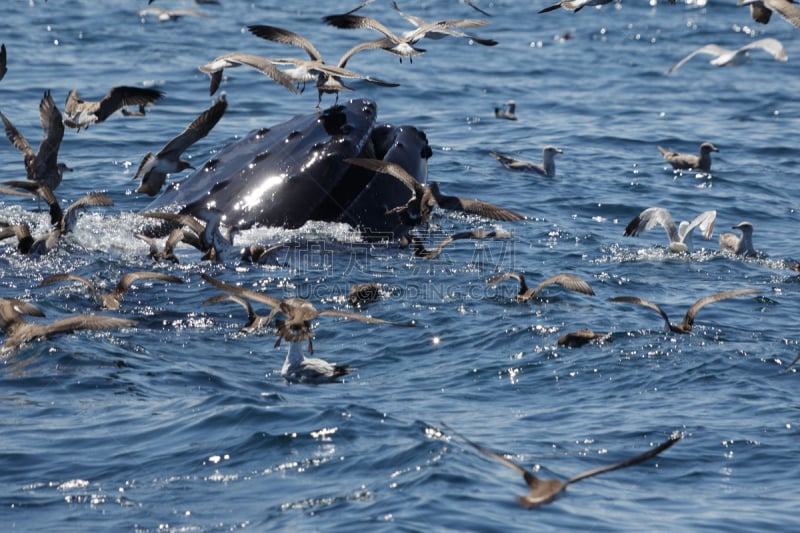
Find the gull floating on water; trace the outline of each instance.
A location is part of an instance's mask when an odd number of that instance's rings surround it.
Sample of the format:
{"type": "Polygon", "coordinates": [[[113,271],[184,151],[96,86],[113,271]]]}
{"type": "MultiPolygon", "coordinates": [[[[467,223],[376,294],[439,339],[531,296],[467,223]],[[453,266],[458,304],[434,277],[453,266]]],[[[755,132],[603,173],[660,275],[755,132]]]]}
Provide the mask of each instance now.
{"type": "Polygon", "coordinates": [[[697,216],[692,222],[681,221],[678,228],[667,208],[653,207],[644,210],[628,223],[624,232],[624,236],[637,236],[641,233],[660,225],[664,228],[669,240],[669,250],[674,253],[692,252],[692,233],[695,227],[699,227],[705,240],[709,240],[713,234],[716,215],[716,210],[706,211],[697,216]]]}
{"type": "Polygon", "coordinates": [[[763,24],[767,24],[771,17],[773,11],[776,12],[787,21],[796,27],[800,28],[800,9],[795,4],[794,0],[738,0],[737,5],[749,5],[752,17],[755,21],[763,24]]]}
{"type": "Polygon", "coordinates": [[[138,280],[146,279],[159,280],[174,283],[184,283],[181,279],[173,276],[158,272],[150,272],[141,271],[127,273],[122,276],[112,292],[108,293],[101,293],[94,283],[82,276],[74,274],[58,274],[52,275],[42,280],[38,286],[41,287],[55,283],[66,281],[76,281],[84,284],[91,290],[95,298],[101,305],[104,309],[116,310],[120,308],[120,303],[122,299],[127,293],[131,285],[138,280]]]}
{"type": "Polygon", "coordinates": [[[761,293],[761,291],[754,289],[742,289],[722,292],[703,297],[696,301],[688,310],[683,320],[680,324],[671,323],[668,316],[665,311],[655,303],[638,297],[630,296],[624,296],[612,298],[609,301],[618,302],[631,303],[649,308],[659,313],[664,320],[667,326],[672,332],[682,334],[690,334],[693,325],[695,316],[700,309],[706,305],[715,302],[725,299],[744,295],[761,293]]]}
{"type": "Polygon", "coordinates": [[[46,338],[58,333],[69,333],[81,330],[106,330],[135,325],[136,321],[122,318],[84,314],[72,316],[44,324],[30,323],[23,319],[21,315],[27,315],[44,317],[44,313],[34,305],[17,300],[0,299],[0,326],[7,335],[7,339],[0,349],[0,354],[4,355],[28,341],[39,338],[46,338]]]}
{"type": "Polygon", "coordinates": [[[710,152],[720,152],[711,142],[703,142],[700,146],[700,152],[699,156],[697,155],[681,153],[664,149],[660,146],[657,147],[664,159],[668,161],[674,170],[686,170],[693,169],[706,171],[710,171],[711,165],[711,159],[710,152]]]}
{"type": "Polygon", "coordinates": [[[759,253],[754,249],[752,241],[753,225],[749,222],[743,221],[731,227],[742,232],[741,238],[733,233],[724,233],[719,235],[719,242],[721,250],[748,257],[756,257],[759,253]]]}
{"type": "Polygon", "coordinates": [[[0,117],[4,123],[6,135],[10,142],[23,154],[26,171],[28,179],[38,184],[44,184],[52,190],[58,187],[62,180],[63,172],[73,170],[66,165],[58,161],[58,153],[64,134],[64,126],[61,113],[53,100],[49,90],[47,90],[40,102],[40,120],[43,131],[43,138],[36,153],[25,138],[1,112],[0,117]]]}
{"type": "Polygon", "coordinates": [[[515,272],[508,272],[495,276],[487,280],[487,284],[493,286],[500,282],[510,279],[517,280],[520,284],[520,291],[515,295],[515,299],[519,301],[528,301],[538,294],[545,287],[551,285],[556,284],[568,290],[594,296],[595,293],[587,283],[578,277],[574,275],[566,273],[559,273],[546,279],[540,283],[533,289],[529,288],[522,274],[515,272]]]}
{"type": "Polygon", "coordinates": [[[737,66],[746,62],[749,57],[749,51],[753,49],[761,49],[768,53],[773,57],[775,61],[787,61],[787,56],[783,46],[777,39],[771,38],[765,38],[750,43],[735,50],[726,49],[715,44],[709,44],[697,49],[676,63],[665,72],[667,75],[676,70],[685,63],[697,55],[702,54],[716,56],[708,62],[716,67],[733,66],[737,66]]]}
{"type": "Polygon", "coordinates": [[[165,181],[168,174],[177,173],[189,168],[193,168],[189,162],[181,159],[182,154],[197,141],[205,137],[224,115],[227,105],[224,92],[210,108],[202,113],[181,133],[169,141],[156,155],[149,151],[143,158],[133,178],[142,180],[136,191],[153,196],[159,192],[165,181]]]}
{"type": "Polygon", "coordinates": [[[560,8],[571,11],[578,12],[584,7],[589,6],[599,6],[607,4],[614,0],[562,0],[540,10],[537,13],[543,13],[552,11],[560,8]]]}
{"type": "Polygon", "coordinates": [[[551,145],[548,145],[543,148],[543,160],[542,164],[520,159],[494,151],[490,151],[491,155],[507,168],[513,170],[531,172],[547,177],[551,177],[555,176],[556,169],[555,164],[555,156],[564,153],[562,149],[556,147],[551,145]]]}
{"type": "Polygon", "coordinates": [[[555,479],[544,480],[536,477],[533,473],[502,455],[494,452],[476,443],[448,426],[442,422],[443,427],[458,436],[475,449],[491,457],[522,475],[531,493],[521,496],[516,499],[521,505],[529,509],[538,507],[551,502],[570,485],[578,481],[600,474],[624,468],[638,464],[658,455],[676,443],[683,437],[679,434],[673,434],[664,442],[642,454],[630,458],[621,462],[595,468],[576,475],[563,482],[555,479]]]}
{"type": "Polygon", "coordinates": [[[494,113],[495,117],[508,120],[512,120],[516,121],[517,117],[515,113],[516,105],[515,100],[508,100],[503,107],[494,107],[494,113]]]}
{"type": "Polygon", "coordinates": [[[305,382],[316,383],[332,381],[357,369],[346,365],[331,363],[319,358],[306,358],[302,350],[302,342],[290,342],[289,349],[281,370],[281,376],[286,380],[290,382],[305,382]]]}
{"type": "Polygon", "coordinates": [[[162,91],[155,89],[126,86],[113,87],[100,101],[86,101],[79,98],[76,90],[71,90],[67,97],[64,110],[67,117],[64,121],[65,125],[78,130],[85,128],[93,124],[103,122],[111,115],[126,106],[134,106],[150,105],[164,96],[162,91]]]}

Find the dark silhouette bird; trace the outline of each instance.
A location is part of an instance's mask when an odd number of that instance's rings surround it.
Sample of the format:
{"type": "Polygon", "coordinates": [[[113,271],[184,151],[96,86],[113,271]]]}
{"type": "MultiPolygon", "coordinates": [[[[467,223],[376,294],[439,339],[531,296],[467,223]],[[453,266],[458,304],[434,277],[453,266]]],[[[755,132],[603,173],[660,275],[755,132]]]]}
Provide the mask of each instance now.
{"type": "Polygon", "coordinates": [[[758,252],[754,249],[752,241],[753,225],[749,222],[743,221],[731,227],[742,232],[741,238],[733,233],[726,233],[720,234],[719,239],[720,249],[738,255],[749,257],[754,257],[758,256],[758,252]]]}
{"type": "Polygon", "coordinates": [[[512,170],[537,173],[542,176],[551,177],[555,176],[556,169],[555,164],[555,156],[564,153],[562,149],[551,145],[548,145],[543,148],[543,162],[539,163],[517,158],[494,151],[490,151],[490,154],[508,169],[512,170]]]}
{"type": "Polygon", "coordinates": [[[584,328],[582,329],[566,333],[560,336],[556,341],[557,345],[573,348],[581,347],[589,343],[596,341],[602,341],[610,337],[610,333],[600,333],[592,331],[591,329],[584,328]]]}
{"type": "Polygon", "coordinates": [[[599,6],[607,4],[614,0],[562,0],[538,11],[538,13],[543,13],[552,11],[561,8],[569,11],[578,12],[584,7],[589,6],[599,6]]]}
{"type": "Polygon", "coordinates": [[[2,80],[7,72],[7,54],[5,45],[4,43],[0,45],[0,80],[2,80]]]}
{"type": "Polygon", "coordinates": [[[678,434],[673,434],[664,442],[652,448],[646,452],[617,463],[607,465],[588,470],[574,476],[563,482],[555,479],[546,480],[538,478],[531,472],[511,460],[480,445],[451,428],[442,422],[443,427],[458,436],[475,449],[491,457],[522,475],[531,493],[517,497],[518,502],[523,506],[529,509],[538,507],[551,502],[570,485],[578,481],[600,474],[636,465],[656,456],[672,446],[683,437],[678,434]]]}
{"type": "Polygon", "coordinates": [[[34,238],[31,233],[30,227],[25,223],[10,225],[6,223],[0,223],[0,241],[12,237],[16,237],[18,242],[17,247],[19,253],[23,255],[28,255],[36,257],[46,254],[55,247],[58,242],[61,235],[61,230],[57,228],[39,237],[34,238]]]}
{"type": "Polygon", "coordinates": [[[199,67],[199,70],[209,75],[210,79],[209,94],[212,95],[217,91],[222,81],[222,77],[224,69],[245,66],[255,69],[267,76],[294,93],[299,93],[298,89],[295,87],[293,78],[279,69],[271,59],[251,54],[236,52],[232,52],[218,57],[211,61],[199,67]]]}
{"type": "Polygon", "coordinates": [[[202,303],[205,305],[228,301],[235,302],[244,307],[248,315],[248,321],[239,331],[239,333],[250,333],[268,328],[270,322],[278,310],[274,308],[268,316],[263,316],[256,313],[247,299],[231,294],[220,294],[207,299],[202,303]]]}
{"type": "Polygon", "coordinates": [[[164,96],[163,92],[156,89],[127,86],[118,86],[113,88],[99,101],[86,101],[79,98],[77,91],[73,89],[68,94],[64,110],[66,117],[64,124],[72,128],[80,130],[96,123],[101,123],[114,113],[127,106],[133,106],[150,105],[164,96]]]}
{"type": "Polygon", "coordinates": [[[361,307],[370,303],[374,303],[380,299],[380,285],[375,282],[369,282],[367,283],[353,284],[348,294],[348,303],[355,307],[361,307]]]}
{"type": "Polygon", "coordinates": [[[529,288],[522,274],[515,272],[507,272],[490,278],[486,284],[493,286],[502,281],[513,279],[517,280],[520,284],[520,291],[515,295],[515,299],[519,301],[526,301],[531,299],[537,295],[544,287],[555,284],[559,285],[568,290],[594,296],[595,293],[587,283],[574,275],[566,273],[559,273],[546,279],[538,284],[534,289],[529,288]]]}
{"type": "Polygon", "coordinates": [[[741,289],[722,292],[703,297],[696,301],[687,311],[682,322],[678,324],[671,323],[667,314],[661,307],[650,301],[638,297],[630,296],[623,296],[612,298],[609,301],[618,302],[631,303],[649,308],[659,313],[664,320],[667,326],[672,332],[682,334],[688,334],[691,332],[695,317],[698,311],[703,307],[714,302],[733,297],[760,293],[761,291],[754,289],[741,289]]]}
{"type": "Polygon", "coordinates": [[[177,173],[189,168],[194,168],[188,161],[181,159],[183,153],[196,142],[206,136],[222,117],[227,107],[226,97],[223,93],[212,106],[197,117],[192,122],[185,130],[171,140],[155,155],[151,152],[147,153],[141,162],[133,179],[141,178],[141,183],[136,191],[153,196],[159,192],[165,181],[168,174],[177,173]]]}
{"type": "Polygon", "coordinates": [[[64,127],[61,113],[56,106],[48,89],[40,102],[40,119],[43,131],[43,138],[36,153],[26,139],[1,112],[0,116],[5,126],[6,136],[15,147],[22,152],[27,175],[27,179],[39,184],[44,184],[52,190],[58,187],[62,180],[63,172],[73,170],[65,164],[58,161],[58,153],[64,134],[64,127]]]}
{"type": "Polygon", "coordinates": [[[503,107],[494,107],[494,116],[497,118],[516,121],[517,117],[515,113],[516,105],[515,100],[508,100],[503,107]]]}
{"type": "Polygon", "coordinates": [[[418,237],[405,237],[401,243],[401,247],[409,245],[413,248],[415,256],[427,259],[432,259],[440,255],[444,248],[451,243],[458,240],[469,239],[480,240],[492,238],[508,239],[513,237],[512,234],[500,231],[473,230],[471,231],[460,232],[450,236],[445,237],[435,249],[426,249],[423,242],[418,237]]]}
{"type": "Polygon", "coordinates": [[[3,183],[27,191],[35,196],[44,200],[48,205],[52,226],[60,230],[62,234],[67,234],[73,230],[77,221],[77,216],[80,210],[90,207],[113,205],[113,201],[110,197],[103,193],[94,192],[88,193],[68,206],[66,210],[62,210],[59,202],[52,190],[45,185],[32,182],[11,180],[3,183]]]}
{"type": "Polygon", "coordinates": [[[176,264],[180,262],[178,258],[174,253],[174,248],[178,243],[183,241],[186,236],[182,228],[175,228],[170,233],[165,241],[163,248],[160,248],[156,239],[151,237],[140,234],[135,234],[135,236],[149,245],[149,251],[148,256],[156,262],[165,261],[169,261],[176,264]]]}
{"type": "Polygon", "coordinates": [[[738,0],[737,5],[749,5],[752,17],[754,21],[764,24],[769,22],[773,12],[776,12],[783,18],[794,26],[800,28],[800,8],[798,8],[794,0],[738,0]]]}
{"type": "Polygon", "coordinates": [[[658,146],[659,151],[662,155],[664,159],[668,161],[674,170],[688,170],[693,169],[697,170],[710,171],[711,165],[711,159],[710,152],[720,152],[711,142],[705,142],[700,145],[700,155],[680,153],[674,151],[670,151],[658,146]]]}
{"type": "Polygon", "coordinates": [[[103,308],[113,310],[119,309],[122,298],[126,295],[131,285],[138,280],[146,279],[159,280],[174,283],[183,283],[183,280],[177,277],[157,272],[144,272],[140,271],[127,273],[122,276],[112,292],[108,293],[101,293],[93,282],[79,275],[73,274],[58,274],[52,275],[42,280],[38,286],[41,287],[55,283],[66,281],[76,281],[84,284],[91,290],[96,300],[100,303],[103,308]]]}

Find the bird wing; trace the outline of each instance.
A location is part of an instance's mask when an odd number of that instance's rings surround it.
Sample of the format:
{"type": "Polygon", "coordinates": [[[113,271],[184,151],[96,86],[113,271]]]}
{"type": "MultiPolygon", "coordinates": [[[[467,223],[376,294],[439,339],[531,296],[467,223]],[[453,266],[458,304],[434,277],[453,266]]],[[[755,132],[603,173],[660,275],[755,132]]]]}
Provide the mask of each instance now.
{"type": "Polygon", "coordinates": [[[152,103],[157,100],[161,99],[165,94],[161,91],[156,89],[127,86],[118,86],[112,88],[100,101],[95,113],[98,122],[102,122],[109,116],[123,107],[134,105],[147,105],[152,103]]]}
{"type": "Polygon", "coordinates": [[[709,44],[695,50],[669,68],[665,73],[666,76],[676,70],[685,63],[697,55],[702,54],[711,55],[718,57],[724,54],[731,53],[732,51],[721,47],[715,44],[709,44]]]}
{"type": "Polygon", "coordinates": [[[270,296],[266,294],[241,287],[227,283],[212,277],[206,274],[201,274],[202,278],[219,289],[235,295],[265,304],[275,309],[279,309],[282,303],[281,299],[270,296]]]}
{"type": "Polygon", "coordinates": [[[348,158],[344,160],[347,164],[351,164],[377,172],[389,175],[397,179],[407,187],[411,191],[416,194],[421,193],[423,186],[399,164],[383,160],[364,158],[348,158]]]}
{"type": "Polygon", "coordinates": [[[208,109],[195,118],[189,126],[180,134],[172,139],[163,147],[156,157],[161,157],[172,153],[176,158],[196,142],[206,136],[222,117],[227,107],[227,103],[224,94],[208,109]]]}
{"type": "Polygon", "coordinates": [[[638,297],[630,296],[621,296],[619,297],[611,298],[610,301],[615,302],[623,302],[630,303],[647,307],[658,312],[665,321],[669,324],[669,319],[667,314],[656,304],[652,302],[638,297]]]}
{"type": "Polygon", "coordinates": [[[716,210],[708,210],[699,215],[689,224],[681,237],[681,239],[692,232],[694,228],[699,226],[701,232],[702,232],[704,239],[708,240],[712,237],[716,218],[716,210]]]}
{"type": "Polygon", "coordinates": [[[585,281],[574,275],[566,273],[560,273],[546,279],[538,284],[533,290],[532,296],[538,293],[544,287],[552,284],[556,284],[568,290],[589,295],[593,295],[595,294],[591,287],[585,281]]]}
{"type": "Polygon", "coordinates": [[[103,330],[114,329],[126,326],[132,326],[136,324],[136,320],[125,319],[117,317],[104,316],[88,314],[82,314],[57,320],[49,324],[41,325],[41,330],[34,336],[48,336],[57,333],[68,333],[80,330],[103,330]]]}
{"type": "Polygon", "coordinates": [[[0,43],[0,79],[1,81],[7,72],[7,54],[5,45],[0,43]]]}
{"type": "Polygon", "coordinates": [[[318,312],[317,316],[334,316],[361,321],[361,322],[373,324],[387,324],[397,326],[402,326],[407,327],[414,326],[416,322],[393,322],[376,318],[366,315],[333,309],[326,309],[318,312]]]}
{"type": "Polygon", "coordinates": [[[64,134],[64,127],[62,115],[48,90],[45,93],[40,103],[40,118],[41,124],[44,134],[34,161],[34,176],[43,176],[50,170],[57,168],[58,151],[64,134]]]}
{"type": "MultiPolygon", "coordinates": [[[[292,92],[296,94],[298,90],[289,76],[276,67],[274,63],[267,58],[249,54],[234,52],[218,58],[214,61],[224,61],[229,64],[227,68],[234,65],[245,65],[260,71],[263,74],[269,77],[292,92]]],[[[208,65],[205,65],[199,69],[201,70],[208,65]]]]}
{"type": "Polygon", "coordinates": [[[700,309],[706,305],[717,301],[738,296],[750,294],[756,294],[761,292],[760,290],[752,289],[741,289],[722,292],[703,297],[696,301],[688,310],[683,320],[682,325],[685,329],[690,329],[693,324],[695,316],[700,309]]]}
{"type": "Polygon", "coordinates": [[[596,468],[583,472],[572,477],[564,483],[564,487],[577,481],[603,473],[628,467],[640,463],[657,455],[664,451],[676,443],[683,437],[677,433],[669,437],[669,439],[644,453],[630,458],[621,462],[596,468]]]}
{"type": "Polygon", "coordinates": [[[272,41],[299,47],[306,51],[306,52],[312,60],[322,61],[323,58],[321,54],[309,40],[300,35],[285,29],[273,26],[265,25],[251,25],[247,27],[251,33],[261,38],[272,41]]]}
{"type": "Polygon", "coordinates": [[[664,228],[671,243],[676,242],[680,242],[681,240],[678,230],[671,215],[667,209],[658,207],[652,207],[644,210],[632,220],[626,227],[624,233],[625,236],[637,236],[642,232],[647,231],[660,224],[664,228]]]}
{"type": "Polygon", "coordinates": [[[509,279],[513,279],[519,282],[521,287],[520,292],[521,293],[528,291],[528,287],[524,277],[522,274],[515,272],[506,272],[490,278],[486,283],[490,285],[494,285],[499,282],[504,281],[509,279]]]}
{"type": "Polygon", "coordinates": [[[482,201],[444,195],[438,192],[438,186],[435,182],[431,184],[431,189],[437,204],[442,208],[451,210],[455,210],[478,215],[496,220],[505,221],[525,220],[525,216],[501,207],[482,201]]]}
{"type": "Polygon", "coordinates": [[[782,43],[776,39],[772,38],[764,38],[747,44],[740,49],[744,50],[748,50],[756,48],[760,48],[771,55],[776,61],[787,61],[788,58],[782,43]]]}
{"type": "Polygon", "coordinates": [[[782,17],[796,27],[800,28],[800,9],[789,0],[763,0],[764,6],[778,13],[782,17]]]}
{"type": "Polygon", "coordinates": [[[85,277],[74,274],[66,273],[64,274],[54,274],[42,280],[38,286],[41,287],[55,283],[65,281],[76,281],[81,283],[88,287],[99,300],[99,295],[97,289],[93,283],[85,277]]]}
{"type": "Polygon", "coordinates": [[[183,283],[183,280],[177,277],[159,272],[138,271],[124,274],[120,279],[115,288],[112,294],[117,297],[121,297],[127,293],[131,285],[136,281],[143,279],[153,279],[176,283],[183,283]]]}
{"type": "Polygon", "coordinates": [[[323,21],[327,24],[343,29],[355,29],[368,28],[380,32],[395,43],[397,43],[405,41],[393,33],[377,20],[373,18],[349,14],[350,15],[331,15],[323,17],[323,21]]]}
{"type": "Polygon", "coordinates": [[[187,214],[179,214],[164,212],[146,212],[141,214],[143,217],[160,219],[162,220],[175,221],[184,226],[188,227],[198,235],[202,234],[205,230],[205,225],[194,217],[187,214]]]}
{"type": "Polygon", "coordinates": [[[527,481],[528,476],[535,477],[535,476],[523,467],[499,454],[492,451],[482,446],[466,437],[443,422],[441,422],[442,426],[459,437],[475,449],[493,458],[512,469],[523,475],[527,481]]]}

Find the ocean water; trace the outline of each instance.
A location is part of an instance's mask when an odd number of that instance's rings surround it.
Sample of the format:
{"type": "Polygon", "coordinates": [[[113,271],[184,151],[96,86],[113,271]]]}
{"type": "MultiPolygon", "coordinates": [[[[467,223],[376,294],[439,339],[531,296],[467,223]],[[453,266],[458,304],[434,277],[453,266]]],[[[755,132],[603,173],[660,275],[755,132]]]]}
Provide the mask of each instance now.
{"type": "MultiPolygon", "coordinates": [[[[800,350],[798,273],[787,268],[797,252],[800,106],[799,31],[778,16],[761,26],[731,0],[671,4],[628,0],[581,11],[538,14],[546,0],[475,2],[492,15],[489,25],[471,32],[500,42],[493,48],[454,38],[419,43],[428,51],[411,62],[377,51],[356,55],[347,67],[400,85],[389,89],[353,81],[353,95],[375,100],[380,120],[423,128],[433,148],[428,174],[448,193],[490,201],[529,216],[526,221],[501,223],[437,210],[428,242],[472,227],[513,232],[511,240],[457,241],[435,260],[417,259],[408,249],[366,243],[346,225],[311,223],[297,230],[255,228],[240,235],[240,243],[302,242],[270,265],[208,264],[191,248],[180,246],[178,265],[152,264],[145,244],[133,236],[151,199],[136,193],[133,176],[144,153],[157,150],[209,106],[208,79],[196,67],[228,51],[302,57],[302,52],[249,35],[247,24],[279,25],[308,37],[331,62],[358,41],[377,37],[370,30],[337,30],[321,24],[321,16],[354,7],[343,3],[220,0],[220,6],[158,0],[154,6],[201,9],[211,15],[163,22],[138,14],[145,0],[8,1],[0,40],[8,47],[8,73],[0,83],[0,109],[36,147],[41,137],[37,103],[49,88],[60,107],[73,87],[85,99],[98,99],[114,85],[154,86],[167,94],[141,118],[114,116],[83,131],[66,131],[59,157],[73,168],[56,192],[65,205],[90,191],[106,191],[115,206],[89,209],[55,251],[37,260],[17,255],[13,238],[0,247],[0,297],[31,300],[53,320],[88,311],[134,319],[138,325],[111,332],[81,332],[26,344],[3,358],[0,387],[3,445],[0,451],[0,521],[6,530],[263,531],[513,531],[796,530],[798,426],[797,369],[787,367],[800,350]],[[326,316],[315,321],[314,355],[359,369],[339,382],[321,385],[287,384],[279,374],[287,346],[276,347],[273,333],[237,334],[247,315],[235,304],[203,305],[217,291],[200,278],[202,272],[277,296],[304,296],[320,308],[349,309],[343,297],[353,282],[379,281],[385,296],[365,310],[375,317],[418,324],[413,328],[369,325],[326,316]],[[465,443],[442,426],[442,422],[543,477],[565,479],[581,471],[637,455],[678,431],[684,438],[656,459],[572,485],[552,504],[526,511],[514,499],[527,491],[520,475],[465,443]],[[662,228],[624,238],[625,224],[651,205],[668,208],[678,220],[716,208],[716,231],[708,242],[696,234],[693,254],[670,255],[662,228]],[[58,271],[82,274],[110,291],[122,273],[150,269],[177,275],[184,283],[138,282],[115,312],[99,310],[83,285],[37,285],[58,271]],[[758,49],[744,66],[717,69],[700,55],[666,77],[666,68],[708,42],[735,49],[762,36],[782,40],[790,60],[777,63],[758,49]],[[608,299],[635,294],[661,304],[675,323],[700,296],[743,287],[761,293],[715,303],[698,312],[691,335],[669,333],[658,313],[608,299]],[[561,271],[578,275],[594,288],[594,297],[547,286],[532,302],[516,303],[514,282],[488,287],[485,280],[508,269],[523,272],[531,285],[561,271]],[[538,160],[545,143],[563,147],[553,179],[509,172],[489,156],[490,149],[538,160]],[[693,153],[703,140],[716,144],[711,173],[674,172],[658,154],[657,145],[693,153]],[[743,259],[719,253],[717,236],[744,219],[753,223],[759,258],[743,259]],[[585,327],[612,333],[608,342],[569,349],[555,345],[560,334],[585,327]],[[515,99],[519,121],[496,120],[492,108],[515,99]]],[[[226,70],[227,113],[213,131],[185,153],[197,167],[246,132],[315,111],[316,90],[294,95],[253,70],[226,70]]],[[[431,20],[483,16],[462,2],[404,0],[401,9],[431,20]]],[[[31,223],[37,235],[47,229],[47,217],[33,200],[2,196],[0,221],[31,223]]],[[[3,139],[0,158],[3,180],[24,178],[21,154],[3,139]]],[[[397,31],[411,27],[382,0],[363,9],[397,31]]]]}

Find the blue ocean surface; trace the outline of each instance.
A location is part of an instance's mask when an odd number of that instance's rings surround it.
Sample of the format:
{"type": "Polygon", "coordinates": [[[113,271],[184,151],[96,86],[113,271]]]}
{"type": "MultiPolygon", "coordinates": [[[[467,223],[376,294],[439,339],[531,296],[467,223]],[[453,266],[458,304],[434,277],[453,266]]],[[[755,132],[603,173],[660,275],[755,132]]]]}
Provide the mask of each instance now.
{"type": "MultiPolygon", "coordinates": [[[[86,312],[135,319],[137,325],[107,332],[78,332],[30,342],[3,356],[0,377],[0,522],[5,530],[106,531],[766,531],[797,531],[799,407],[797,367],[786,368],[800,351],[798,249],[800,90],[800,31],[775,13],[768,25],[758,24],[734,1],[621,0],[598,8],[538,13],[550,0],[474,0],[491,18],[456,0],[402,0],[399,8],[426,19],[483,18],[490,24],[467,32],[500,42],[489,48],[464,39],[423,40],[414,62],[377,50],[354,55],[347,68],[401,85],[390,89],[355,80],[338,99],[369,98],[377,103],[379,121],[424,129],[434,151],[427,169],[446,193],[491,202],[527,215],[523,222],[502,222],[436,209],[425,242],[431,247],[458,230],[481,229],[511,231],[513,239],[455,241],[436,259],[426,260],[395,244],[368,243],[348,225],[312,222],[298,229],[256,227],[236,236],[241,244],[301,242],[267,265],[204,262],[187,244],[177,247],[180,264],[153,264],[146,244],[135,237],[151,198],[135,192],[134,174],[145,153],[158,150],[210,105],[208,78],[197,67],[233,50],[271,57],[305,57],[304,51],[251,36],[247,24],[270,24],[307,36],[332,64],[353,44],[380,36],[369,29],[341,30],[322,24],[322,16],[356,7],[343,2],[220,0],[220,5],[198,5],[188,0],[158,0],[150,7],[200,9],[209,17],[187,16],[166,23],[139,11],[148,7],[146,0],[6,0],[0,37],[8,52],[8,72],[0,84],[0,109],[36,149],[41,138],[38,103],[48,89],[61,109],[70,89],[94,101],[119,84],[158,88],[167,95],[140,118],[114,114],[104,122],[64,136],[59,159],[73,168],[55,192],[64,206],[93,190],[107,193],[115,205],[87,209],[54,251],[40,258],[20,256],[13,237],[0,244],[0,297],[34,302],[52,320],[86,312]],[[273,330],[240,335],[247,313],[235,303],[202,304],[219,292],[200,277],[203,273],[278,297],[303,296],[320,308],[350,310],[345,297],[353,282],[380,282],[383,298],[360,312],[395,322],[416,321],[413,328],[372,325],[324,315],[314,320],[314,356],[358,368],[342,380],[318,385],[286,382],[279,374],[288,346],[276,346],[273,330]],[[653,460],[575,483],[550,504],[528,511],[515,500],[528,490],[520,474],[473,448],[441,422],[542,477],[559,479],[643,453],[676,433],[684,438],[653,460]],[[706,242],[696,230],[692,254],[671,254],[660,226],[635,237],[622,236],[626,225],[644,208],[667,207],[677,221],[716,209],[715,235],[706,242]],[[38,284],[51,273],[79,273],[109,292],[123,273],[152,269],[182,278],[182,284],[142,280],[133,285],[118,311],[100,310],[85,286],[76,283],[38,284]],[[733,49],[765,36],[782,41],[788,62],[754,49],[744,66],[717,68],[699,55],[668,76],[663,72],[686,55],[709,42],[733,49]],[[702,307],[690,335],[671,333],[655,310],[608,299],[634,295],[658,303],[675,323],[703,295],[749,287],[761,291],[702,307]],[[517,302],[515,281],[489,286],[486,280],[507,270],[523,273],[531,287],[560,271],[577,275],[593,287],[594,297],[548,286],[529,302],[517,302]],[[492,149],[536,161],[547,143],[561,147],[555,178],[508,171],[489,154],[492,149]],[[703,140],[716,144],[711,172],[673,172],[656,147],[695,153],[703,140]],[[756,259],[720,253],[717,237],[745,219],[753,224],[756,259]],[[559,336],[582,328],[611,333],[606,341],[574,349],[556,345],[559,336]],[[495,119],[494,110],[509,100],[516,101],[518,121],[495,119]]],[[[198,169],[220,149],[248,132],[316,111],[317,95],[312,83],[296,96],[255,70],[227,69],[221,86],[230,105],[218,125],[184,154],[198,169]]],[[[0,222],[28,222],[36,236],[48,230],[49,218],[34,199],[1,195],[0,222]]],[[[2,180],[25,179],[21,153],[0,139],[2,180]]],[[[399,33],[414,27],[379,0],[361,10],[399,33]]],[[[322,108],[334,105],[335,95],[322,95],[322,108]]]]}

